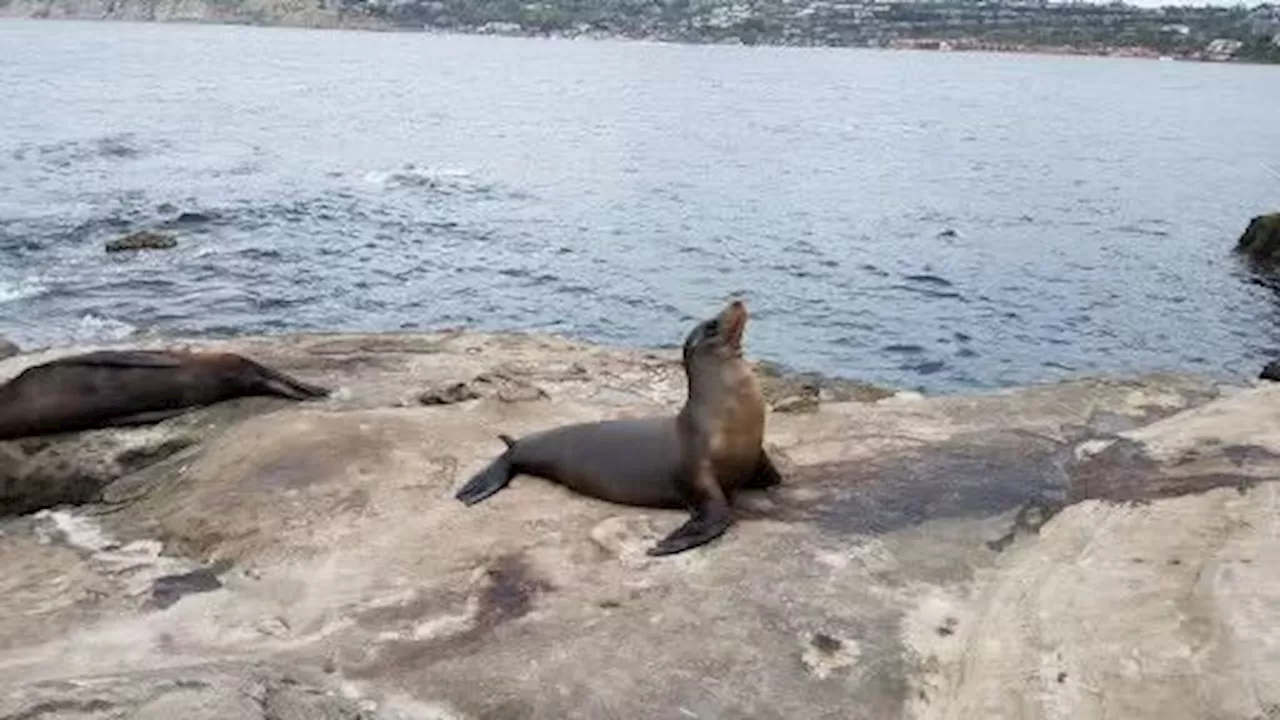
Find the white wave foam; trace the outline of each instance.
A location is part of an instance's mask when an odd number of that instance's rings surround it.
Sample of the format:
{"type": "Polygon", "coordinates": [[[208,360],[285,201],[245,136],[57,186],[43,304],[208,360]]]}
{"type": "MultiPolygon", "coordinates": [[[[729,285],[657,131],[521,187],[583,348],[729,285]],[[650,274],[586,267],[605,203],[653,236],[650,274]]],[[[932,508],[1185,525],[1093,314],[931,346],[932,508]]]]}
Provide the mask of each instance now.
{"type": "Polygon", "coordinates": [[[470,173],[462,169],[454,168],[442,168],[420,167],[413,164],[408,164],[392,170],[375,170],[364,173],[363,180],[367,183],[383,187],[438,187],[463,188],[477,184],[470,173]]]}
{"type": "Polygon", "coordinates": [[[73,344],[84,344],[102,342],[111,342],[123,340],[134,334],[137,330],[136,326],[116,319],[104,317],[90,313],[81,317],[76,326],[70,330],[68,341],[73,344]]]}
{"type": "Polygon", "coordinates": [[[0,279],[0,304],[14,301],[43,294],[47,290],[47,286],[37,278],[30,277],[16,280],[6,280],[0,279]]]}

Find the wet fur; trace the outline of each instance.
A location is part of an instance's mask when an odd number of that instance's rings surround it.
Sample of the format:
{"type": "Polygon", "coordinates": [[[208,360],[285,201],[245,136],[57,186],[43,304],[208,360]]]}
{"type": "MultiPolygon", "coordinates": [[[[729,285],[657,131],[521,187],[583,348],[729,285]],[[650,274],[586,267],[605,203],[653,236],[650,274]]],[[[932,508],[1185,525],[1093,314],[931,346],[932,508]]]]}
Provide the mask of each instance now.
{"type": "Polygon", "coordinates": [[[241,396],[262,395],[304,400],[328,396],[329,390],[300,381],[238,355],[227,353],[194,353],[159,351],[101,351],[61,358],[29,368],[0,387],[0,440],[127,425],[153,423],[194,409],[241,396]]]}

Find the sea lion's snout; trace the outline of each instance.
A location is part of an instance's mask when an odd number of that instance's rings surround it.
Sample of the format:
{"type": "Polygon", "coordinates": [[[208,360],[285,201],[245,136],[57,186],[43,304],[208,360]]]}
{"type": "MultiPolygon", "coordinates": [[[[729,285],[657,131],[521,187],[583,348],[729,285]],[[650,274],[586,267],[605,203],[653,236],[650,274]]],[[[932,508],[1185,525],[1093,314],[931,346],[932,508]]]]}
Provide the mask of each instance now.
{"type": "Polygon", "coordinates": [[[740,300],[734,300],[715,316],[700,323],[691,330],[684,343],[683,354],[687,365],[695,356],[706,357],[737,357],[740,353],[743,333],[748,316],[745,304],[740,300]]]}
{"type": "Polygon", "coordinates": [[[748,313],[745,303],[739,299],[735,299],[724,309],[719,319],[719,333],[727,343],[735,349],[740,350],[743,333],[748,319],[748,313]]]}

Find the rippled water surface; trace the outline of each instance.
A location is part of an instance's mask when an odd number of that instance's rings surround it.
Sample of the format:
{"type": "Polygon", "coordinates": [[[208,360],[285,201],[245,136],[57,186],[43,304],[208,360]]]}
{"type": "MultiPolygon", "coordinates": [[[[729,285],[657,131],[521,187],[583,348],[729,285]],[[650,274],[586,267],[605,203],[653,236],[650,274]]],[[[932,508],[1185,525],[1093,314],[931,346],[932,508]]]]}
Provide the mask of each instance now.
{"type": "Polygon", "coordinates": [[[1280,68],[1105,59],[558,41],[205,26],[0,21],[0,333],[25,344],[59,343],[142,332],[215,334],[320,329],[396,330],[468,325],[489,329],[536,329],[625,345],[670,345],[733,292],[745,292],[757,316],[748,338],[751,354],[801,368],[938,391],[1007,385],[1084,373],[1178,369],[1243,376],[1280,350],[1277,295],[1251,279],[1229,251],[1250,216],[1280,206],[1280,68]],[[178,249],[108,256],[102,243],[126,232],[162,224],[180,234],[178,249]]]}

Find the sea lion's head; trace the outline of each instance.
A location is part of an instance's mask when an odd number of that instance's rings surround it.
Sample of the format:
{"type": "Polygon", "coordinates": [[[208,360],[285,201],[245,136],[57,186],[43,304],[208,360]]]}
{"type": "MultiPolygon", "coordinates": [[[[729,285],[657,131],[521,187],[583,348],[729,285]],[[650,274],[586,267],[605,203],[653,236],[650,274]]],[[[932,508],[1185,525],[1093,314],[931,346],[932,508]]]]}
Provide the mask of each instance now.
{"type": "Polygon", "coordinates": [[[701,322],[690,331],[685,340],[683,347],[683,358],[686,368],[696,359],[703,358],[728,359],[742,357],[742,339],[748,315],[745,304],[740,300],[733,300],[717,315],[701,322]]]}

